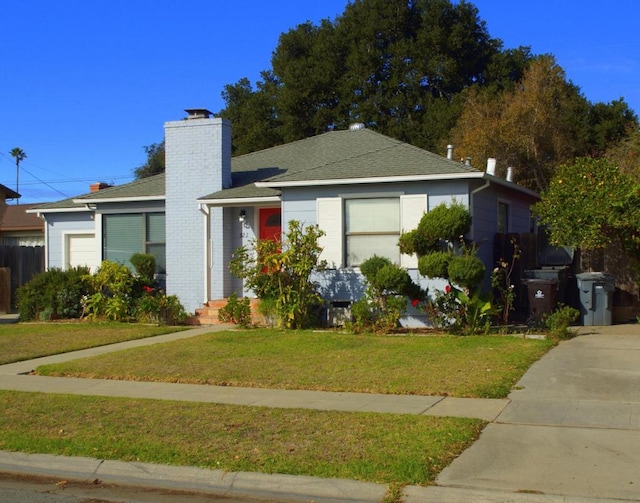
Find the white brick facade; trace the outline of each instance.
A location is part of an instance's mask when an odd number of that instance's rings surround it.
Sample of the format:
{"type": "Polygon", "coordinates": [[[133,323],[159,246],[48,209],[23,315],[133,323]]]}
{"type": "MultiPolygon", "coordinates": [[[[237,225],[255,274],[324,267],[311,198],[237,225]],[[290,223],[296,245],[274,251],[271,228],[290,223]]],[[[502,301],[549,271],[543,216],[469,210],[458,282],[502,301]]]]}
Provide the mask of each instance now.
{"type": "MultiPolygon", "coordinates": [[[[231,186],[231,125],[228,120],[213,118],[198,118],[165,123],[166,181],[166,235],[167,293],[178,297],[187,311],[192,312],[208,300],[204,267],[207,262],[207,243],[204,230],[205,218],[198,205],[198,198],[231,186]]],[[[221,214],[212,215],[211,237],[213,266],[216,271],[224,271],[222,251],[225,237],[222,232],[221,214]]]]}

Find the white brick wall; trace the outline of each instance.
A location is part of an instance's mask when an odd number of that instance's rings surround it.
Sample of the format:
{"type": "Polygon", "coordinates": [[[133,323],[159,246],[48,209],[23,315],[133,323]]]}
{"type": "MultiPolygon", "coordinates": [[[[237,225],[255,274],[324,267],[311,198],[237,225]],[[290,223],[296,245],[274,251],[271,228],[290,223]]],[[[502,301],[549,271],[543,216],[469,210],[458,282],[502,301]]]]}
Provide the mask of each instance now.
{"type": "MultiPolygon", "coordinates": [[[[208,300],[205,290],[205,267],[206,247],[204,227],[204,215],[199,211],[197,199],[230,186],[231,182],[230,166],[231,160],[231,122],[221,119],[191,119],[165,123],[166,179],[166,246],[167,268],[167,292],[178,297],[188,312],[192,312],[208,300]]],[[[223,256],[216,251],[224,241],[221,219],[213,215],[212,235],[214,268],[220,267],[223,256]]],[[[216,282],[214,274],[212,282],[212,290],[216,282]]]]}

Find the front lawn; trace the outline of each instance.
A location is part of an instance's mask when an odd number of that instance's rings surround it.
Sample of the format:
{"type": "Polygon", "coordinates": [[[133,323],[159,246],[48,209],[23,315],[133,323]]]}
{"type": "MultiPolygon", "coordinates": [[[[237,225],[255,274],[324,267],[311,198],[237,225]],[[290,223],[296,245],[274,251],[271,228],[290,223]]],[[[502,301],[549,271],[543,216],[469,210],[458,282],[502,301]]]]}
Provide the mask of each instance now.
{"type": "Polygon", "coordinates": [[[72,396],[0,391],[0,450],[6,450],[201,467],[221,470],[287,474],[350,479],[398,485],[431,483],[438,473],[476,439],[485,423],[474,419],[430,417],[426,416],[284,409],[151,400],[72,396]]]}
{"type": "Polygon", "coordinates": [[[140,380],[268,388],[429,395],[446,395],[460,397],[504,398],[529,367],[553,346],[553,341],[526,339],[508,336],[382,336],[345,334],[328,331],[284,331],[255,329],[218,332],[183,340],[63,363],[39,367],[36,372],[41,375],[140,380]]]}
{"type": "Polygon", "coordinates": [[[184,327],[155,326],[138,324],[116,323],[66,322],[68,323],[32,323],[0,324],[0,364],[3,364],[99,346],[136,339],[144,338],[184,329],[184,327]]]}

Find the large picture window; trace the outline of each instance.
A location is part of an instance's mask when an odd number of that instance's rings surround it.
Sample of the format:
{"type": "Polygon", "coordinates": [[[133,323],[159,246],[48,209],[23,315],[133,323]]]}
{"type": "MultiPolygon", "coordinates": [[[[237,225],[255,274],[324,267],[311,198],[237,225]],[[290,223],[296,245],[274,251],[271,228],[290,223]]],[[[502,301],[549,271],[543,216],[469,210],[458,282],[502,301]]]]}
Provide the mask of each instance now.
{"type": "Polygon", "coordinates": [[[164,273],[166,269],[165,236],[165,213],[136,213],[134,214],[113,214],[103,215],[103,259],[120,263],[131,267],[130,258],[134,253],[150,253],[156,257],[157,269],[158,273],[164,273]]]}
{"type": "Polygon", "coordinates": [[[400,200],[397,196],[392,198],[352,199],[345,199],[344,203],[346,250],[346,266],[356,266],[372,256],[376,255],[388,258],[395,263],[399,263],[400,257],[398,245],[398,240],[400,233],[400,200]]]}

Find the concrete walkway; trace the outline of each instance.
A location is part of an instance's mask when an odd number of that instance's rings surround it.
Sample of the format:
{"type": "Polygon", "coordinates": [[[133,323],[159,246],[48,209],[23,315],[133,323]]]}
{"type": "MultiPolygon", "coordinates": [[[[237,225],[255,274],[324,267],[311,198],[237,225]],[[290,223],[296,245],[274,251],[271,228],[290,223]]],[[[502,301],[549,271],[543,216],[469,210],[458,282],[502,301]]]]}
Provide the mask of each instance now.
{"type": "MultiPolygon", "coordinates": [[[[134,397],[284,407],[476,417],[491,421],[477,442],[439,476],[436,487],[405,487],[404,503],[431,502],[551,502],[640,501],[640,325],[619,325],[611,327],[585,327],[580,329],[581,336],[560,344],[531,368],[507,400],[491,400],[255,389],[192,385],[41,377],[27,374],[39,365],[85,357],[123,349],[195,336],[216,328],[208,327],[7,365],[0,366],[0,389],[88,395],[134,397]]],[[[50,456],[0,452],[0,472],[17,472],[91,480],[98,478],[107,482],[156,486],[277,499],[328,501],[382,501],[387,487],[351,481],[245,473],[229,474],[217,471],[50,456]]]]}

